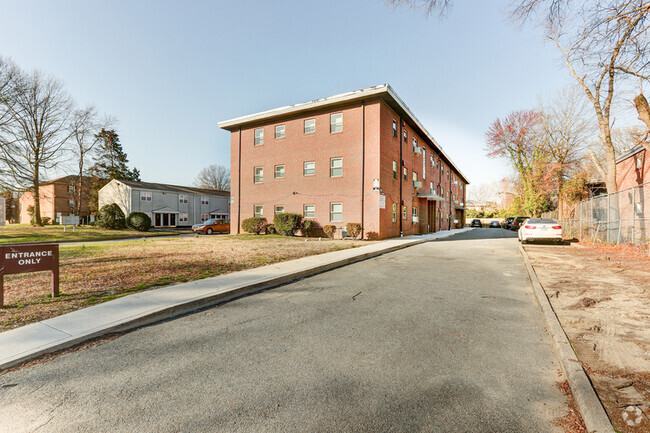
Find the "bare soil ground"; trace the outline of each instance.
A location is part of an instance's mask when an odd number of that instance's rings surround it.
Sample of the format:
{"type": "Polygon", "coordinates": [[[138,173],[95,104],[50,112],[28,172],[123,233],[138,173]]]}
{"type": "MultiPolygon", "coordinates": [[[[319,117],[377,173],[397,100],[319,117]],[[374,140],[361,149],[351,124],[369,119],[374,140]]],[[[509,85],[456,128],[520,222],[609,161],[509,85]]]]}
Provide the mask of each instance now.
{"type": "Polygon", "coordinates": [[[633,248],[588,244],[569,246],[529,245],[525,247],[537,275],[577,355],[588,374],[615,428],[620,432],[629,433],[650,432],[650,257],[633,248]]]}
{"type": "Polygon", "coordinates": [[[365,241],[322,240],[268,235],[263,236],[240,235],[236,236],[210,236],[149,239],[70,246],[60,244],[60,296],[52,300],[50,293],[50,272],[44,272],[5,276],[5,307],[0,310],[0,332],[42,320],[132,293],[148,289],[205,278],[316,254],[345,249],[373,243],[365,241]]]}

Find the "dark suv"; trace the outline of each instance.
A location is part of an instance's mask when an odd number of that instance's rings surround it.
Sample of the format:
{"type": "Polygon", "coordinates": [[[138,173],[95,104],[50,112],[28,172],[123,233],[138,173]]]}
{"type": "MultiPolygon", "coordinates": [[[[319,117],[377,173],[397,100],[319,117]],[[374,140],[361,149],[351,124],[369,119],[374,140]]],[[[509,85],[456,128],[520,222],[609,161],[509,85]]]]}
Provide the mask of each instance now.
{"type": "Polygon", "coordinates": [[[510,229],[513,231],[518,231],[522,223],[526,220],[530,218],[531,217],[525,216],[517,216],[519,217],[515,217],[511,224],[510,229]]]}
{"type": "Polygon", "coordinates": [[[513,221],[514,219],[514,217],[510,217],[506,218],[502,226],[503,229],[510,229],[513,221]]]}
{"type": "Polygon", "coordinates": [[[470,225],[470,227],[477,227],[481,228],[482,227],[482,223],[481,223],[480,219],[473,219],[470,225]]]}

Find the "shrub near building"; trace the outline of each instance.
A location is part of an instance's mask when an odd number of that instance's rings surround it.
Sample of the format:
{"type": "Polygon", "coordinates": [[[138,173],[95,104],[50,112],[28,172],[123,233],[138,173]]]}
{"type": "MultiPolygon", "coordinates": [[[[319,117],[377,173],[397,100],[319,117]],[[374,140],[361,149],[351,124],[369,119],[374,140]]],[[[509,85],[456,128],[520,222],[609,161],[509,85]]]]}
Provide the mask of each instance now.
{"type": "Polygon", "coordinates": [[[135,230],[144,232],[148,231],[151,227],[151,220],[149,216],[145,213],[136,211],[129,214],[126,220],[127,227],[135,230]]]}
{"type": "Polygon", "coordinates": [[[295,213],[279,213],[274,216],[274,227],[277,233],[287,236],[294,236],[296,232],[302,228],[302,215],[295,213]]]}
{"type": "Polygon", "coordinates": [[[252,217],[242,221],[242,228],[245,232],[250,233],[259,234],[264,231],[266,226],[267,226],[267,222],[266,218],[260,217],[252,217]]]}
{"type": "Polygon", "coordinates": [[[126,227],[126,219],[124,213],[121,209],[117,204],[113,203],[108,205],[103,206],[98,212],[96,225],[103,228],[118,230],[125,229],[126,227]]]}

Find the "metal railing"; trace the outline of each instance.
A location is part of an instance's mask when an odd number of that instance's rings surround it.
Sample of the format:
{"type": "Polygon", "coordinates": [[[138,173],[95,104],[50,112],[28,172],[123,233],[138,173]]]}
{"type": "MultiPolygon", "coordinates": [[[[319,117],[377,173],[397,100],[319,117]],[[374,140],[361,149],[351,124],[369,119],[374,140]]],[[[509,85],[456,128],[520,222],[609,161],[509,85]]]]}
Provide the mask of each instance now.
{"type": "Polygon", "coordinates": [[[571,218],[557,221],[562,225],[565,238],[577,238],[584,241],[615,243],[626,243],[640,245],[646,245],[650,240],[650,182],[610,194],[597,196],[579,203],[575,206],[571,218]]]}

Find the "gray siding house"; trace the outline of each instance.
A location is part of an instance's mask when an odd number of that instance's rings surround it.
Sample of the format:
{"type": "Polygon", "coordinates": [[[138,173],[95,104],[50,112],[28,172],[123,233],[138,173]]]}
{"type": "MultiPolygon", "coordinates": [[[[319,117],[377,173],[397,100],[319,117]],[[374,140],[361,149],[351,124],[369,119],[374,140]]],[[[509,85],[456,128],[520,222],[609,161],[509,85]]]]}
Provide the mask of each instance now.
{"type": "Polygon", "coordinates": [[[216,190],[154,183],[116,180],[114,179],[98,191],[98,202],[100,210],[104,205],[115,203],[119,205],[126,215],[135,211],[143,212],[149,215],[154,227],[175,227],[190,226],[212,218],[229,220],[229,192],[216,190]]]}

